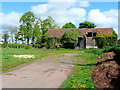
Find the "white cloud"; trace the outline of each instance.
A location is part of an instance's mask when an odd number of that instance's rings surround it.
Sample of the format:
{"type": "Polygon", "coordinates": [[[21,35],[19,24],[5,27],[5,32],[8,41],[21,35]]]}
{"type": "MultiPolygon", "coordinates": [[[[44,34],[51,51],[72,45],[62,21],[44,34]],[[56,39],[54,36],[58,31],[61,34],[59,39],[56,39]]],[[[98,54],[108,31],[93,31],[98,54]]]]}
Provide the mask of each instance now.
{"type": "MultiPolygon", "coordinates": [[[[79,21],[83,21],[85,18],[86,14],[86,10],[84,8],[80,8],[80,5],[79,8],[75,7],[77,8],[73,7],[76,5],[77,1],[78,0],[65,0],[67,1],[63,0],[57,0],[57,2],[54,0],[48,0],[50,1],[46,4],[41,4],[36,6],[32,6],[31,9],[32,13],[33,12],[38,16],[42,18],[44,18],[48,16],[52,16],[55,20],[57,23],[57,24],[62,25],[68,22],[73,22],[75,24],[79,21]]],[[[84,5],[85,7],[85,4],[84,5]]]]}
{"type": "Polygon", "coordinates": [[[42,14],[47,12],[47,4],[39,4],[41,5],[33,6],[31,8],[31,12],[32,10],[35,14],[39,15],[37,14],[42,14]]]}
{"type": "MultiPolygon", "coordinates": [[[[102,12],[98,9],[94,9],[90,11],[88,15],[88,21],[94,22],[98,27],[104,27],[102,28],[106,27],[104,28],[109,27],[117,28],[118,24],[118,10],[116,10],[110,9],[112,10],[102,12]]],[[[118,32],[118,29],[116,29],[116,32],[118,32]]]]}
{"type": "Polygon", "coordinates": [[[2,28],[6,28],[10,26],[18,26],[19,24],[19,19],[21,15],[22,14],[20,14],[16,12],[12,12],[8,14],[3,14],[5,13],[0,12],[0,17],[1,23],[0,21],[0,26],[2,26],[2,28]]]}
{"type": "Polygon", "coordinates": [[[79,4],[80,7],[86,7],[90,6],[89,2],[87,1],[80,1],[79,4]]]}

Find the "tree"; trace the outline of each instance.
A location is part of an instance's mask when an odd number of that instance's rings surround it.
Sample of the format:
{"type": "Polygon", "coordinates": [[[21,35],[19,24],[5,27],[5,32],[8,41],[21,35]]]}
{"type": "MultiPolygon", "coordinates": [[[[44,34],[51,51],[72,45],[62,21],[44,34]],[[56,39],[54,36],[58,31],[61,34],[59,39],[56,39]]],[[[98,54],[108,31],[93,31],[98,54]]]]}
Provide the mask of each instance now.
{"type": "Polygon", "coordinates": [[[93,28],[97,26],[94,24],[95,23],[84,21],[86,22],[83,22],[79,24],[79,28],[93,28]]]}
{"type": "Polygon", "coordinates": [[[2,38],[3,40],[3,47],[7,47],[9,37],[8,32],[9,31],[4,31],[3,34],[2,38]]]}
{"type": "Polygon", "coordinates": [[[48,43],[50,37],[50,33],[48,31],[42,36],[42,40],[45,42],[42,42],[42,46],[48,47],[47,46],[47,42],[48,43]]]}
{"type": "Polygon", "coordinates": [[[40,43],[41,37],[41,24],[42,20],[40,18],[36,18],[36,21],[34,25],[32,38],[32,42],[33,46],[35,43],[38,44],[40,43]]]}
{"type": "Polygon", "coordinates": [[[10,31],[9,29],[11,39],[12,45],[14,42],[14,37],[17,32],[18,32],[18,28],[16,27],[10,27],[10,31]]]}
{"type": "Polygon", "coordinates": [[[62,37],[61,41],[64,48],[71,48],[72,49],[76,47],[78,43],[78,36],[80,35],[80,31],[75,30],[72,30],[65,32],[63,36],[62,37]]]}
{"type": "Polygon", "coordinates": [[[19,39],[22,43],[23,45],[25,40],[24,37],[24,32],[18,32],[17,35],[18,33],[17,37],[18,35],[18,41],[19,39]]]}
{"type": "Polygon", "coordinates": [[[19,39],[22,43],[23,45],[24,43],[24,33],[22,32],[18,32],[17,34],[16,32],[14,39],[15,37],[15,44],[19,43],[18,42],[19,39]]]}
{"type": "Polygon", "coordinates": [[[14,39],[15,37],[15,44],[17,44],[19,39],[19,33],[16,33],[14,39]]]}
{"type": "Polygon", "coordinates": [[[46,19],[42,21],[41,27],[42,31],[42,34],[45,34],[49,28],[50,29],[59,28],[59,25],[58,27],[54,19],[50,16],[49,15],[47,19],[46,17],[46,19]]]}
{"type": "Polygon", "coordinates": [[[54,28],[59,28],[59,26],[58,27],[55,21],[50,15],[49,17],[42,21],[42,23],[41,23],[41,30],[42,30],[42,40],[41,40],[41,43],[42,43],[42,48],[46,42],[46,40],[44,40],[45,36],[48,34],[47,32],[48,31],[48,29],[54,29],[54,28]],[[47,34],[46,34],[47,33],[47,34]]]}
{"type": "Polygon", "coordinates": [[[71,22],[67,23],[66,24],[61,27],[63,28],[76,28],[76,26],[71,22]]]}
{"type": "Polygon", "coordinates": [[[20,27],[20,31],[23,32],[24,32],[24,37],[27,41],[27,44],[29,44],[29,42],[32,37],[33,24],[35,20],[35,14],[34,16],[33,12],[27,12],[23,15],[22,16],[19,21],[21,23],[20,27]]]}
{"type": "Polygon", "coordinates": [[[4,42],[8,42],[9,36],[7,31],[4,31],[6,32],[2,32],[4,33],[2,37],[3,41],[4,42]]]}

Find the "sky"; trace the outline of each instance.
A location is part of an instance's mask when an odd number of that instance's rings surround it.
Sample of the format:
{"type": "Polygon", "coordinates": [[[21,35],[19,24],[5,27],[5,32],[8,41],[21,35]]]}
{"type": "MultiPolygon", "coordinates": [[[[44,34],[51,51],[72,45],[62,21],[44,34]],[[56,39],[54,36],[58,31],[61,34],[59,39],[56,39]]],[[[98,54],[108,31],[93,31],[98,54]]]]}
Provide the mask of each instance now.
{"type": "MultiPolygon", "coordinates": [[[[12,26],[12,27],[16,27],[20,25],[19,20],[20,18],[25,12],[32,11],[36,16],[41,18],[44,19],[49,16],[52,16],[58,25],[61,26],[65,24],[66,23],[71,22],[77,26],[78,28],[79,23],[83,22],[84,21],[89,21],[95,23],[97,26],[97,28],[114,28],[114,29],[118,34],[118,2],[95,2],[91,1],[91,2],[86,1],[68,0],[56,0],[59,2],[55,2],[55,0],[46,0],[46,2],[45,2],[42,0],[42,2],[6,2],[3,0],[2,5],[0,8],[0,32],[7,29],[12,26]],[[67,2],[64,2],[65,1],[67,2]]],[[[8,1],[10,0],[6,0],[8,1]]],[[[16,0],[12,0],[14,1],[16,0]]]]}

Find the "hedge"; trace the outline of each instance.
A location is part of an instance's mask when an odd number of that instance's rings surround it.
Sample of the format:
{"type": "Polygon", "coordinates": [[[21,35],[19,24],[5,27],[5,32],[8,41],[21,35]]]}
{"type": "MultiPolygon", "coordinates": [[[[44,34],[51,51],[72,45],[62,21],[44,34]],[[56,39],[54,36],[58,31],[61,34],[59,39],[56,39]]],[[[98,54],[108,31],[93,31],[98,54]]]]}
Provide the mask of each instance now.
{"type": "Polygon", "coordinates": [[[5,45],[3,44],[0,46],[3,48],[7,47],[10,48],[22,48],[29,49],[33,49],[33,46],[31,45],[19,44],[7,44],[7,46],[3,46],[5,45]]]}

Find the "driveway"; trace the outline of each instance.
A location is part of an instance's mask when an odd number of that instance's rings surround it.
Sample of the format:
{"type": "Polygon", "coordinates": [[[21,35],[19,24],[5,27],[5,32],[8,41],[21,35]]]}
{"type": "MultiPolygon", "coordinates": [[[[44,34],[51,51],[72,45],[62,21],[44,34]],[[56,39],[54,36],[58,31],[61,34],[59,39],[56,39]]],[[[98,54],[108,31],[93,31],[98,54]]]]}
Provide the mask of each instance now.
{"type": "Polygon", "coordinates": [[[45,57],[38,61],[31,64],[25,66],[16,70],[2,74],[2,87],[5,88],[59,88],[64,81],[69,77],[73,69],[74,65],[72,63],[71,59],[73,59],[73,56],[77,54],[60,54],[58,55],[52,55],[45,57]]]}

